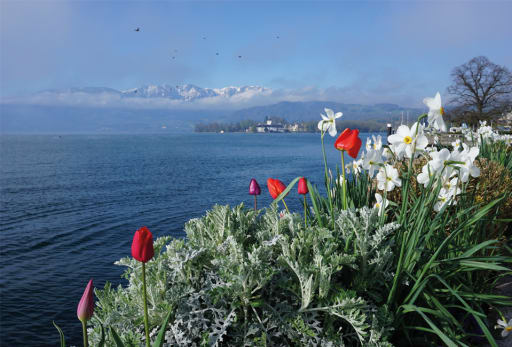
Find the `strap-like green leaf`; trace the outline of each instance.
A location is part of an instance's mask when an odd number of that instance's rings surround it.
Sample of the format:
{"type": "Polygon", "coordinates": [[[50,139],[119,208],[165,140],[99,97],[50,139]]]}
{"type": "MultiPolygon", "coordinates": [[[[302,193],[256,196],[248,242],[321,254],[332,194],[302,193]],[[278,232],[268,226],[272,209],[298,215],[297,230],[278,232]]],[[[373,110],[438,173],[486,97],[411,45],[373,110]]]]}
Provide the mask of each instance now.
{"type": "Polygon", "coordinates": [[[111,334],[117,347],[125,347],[122,341],[117,333],[113,327],[110,327],[111,334]]]}
{"type": "Polygon", "coordinates": [[[313,205],[313,208],[315,212],[315,217],[320,227],[324,226],[319,209],[318,207],[316,194],[316,190],[311,184],[308,179],[306,180],[310,197],[313,205]]]}
{"type": "Polygon", "coordinates": [[[165,319],[161,327],[157,337],[153,345],[153,347],[162,347],[164,340],[165,332],[168,324],[173,312],[173,309],[171,309],[165,319]]]}
{"type": "Polygon", "coordinates": [[[289,192],[293,187],[299,180],[302,176],[298,176],[300,177],[296,177],[287,187],[274,201],[276,203],[283,199],[289,192]]]}
{"type": "Polygon", "coordinates": [[[105,340],[105,336],[104,329],[103,325],[101,325],[101,337],[99,342],[98,347],[104,347],[105,340]]]}
{"type": "Polygon", "coordinates": [[[65,347],[65,337],[63,332],[59,326],[53,321],[53,325],[55,326],[59,333],[60,337],[60,345],[61,347],[65,347]]]}

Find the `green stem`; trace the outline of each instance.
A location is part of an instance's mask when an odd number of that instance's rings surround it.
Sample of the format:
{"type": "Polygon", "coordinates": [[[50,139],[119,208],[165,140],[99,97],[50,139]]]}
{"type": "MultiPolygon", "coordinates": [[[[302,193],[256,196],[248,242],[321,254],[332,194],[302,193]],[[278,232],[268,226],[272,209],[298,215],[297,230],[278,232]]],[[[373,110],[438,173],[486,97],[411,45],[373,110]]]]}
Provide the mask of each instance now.
{"type": "Polygon", "coordinates": [[[325,178],[325,182],[327,193],[330,208],[331,214],[332,225],[333,231],[335,226],[334,220],[333,205],[333,203],[330,188],[330,182],[328,174],[328,170],[327,166],[325,149],[324,142],[324,136],[325,134],[322,130],[321,136],[322,150],[324,162],[325,178]]]}
{"type": "Polygon", "coordinates": [[[150,347],[149,329],[148,318],[147,298],[146,285],[145,267],[145,263],[143,261],[142,266],[143,287],[144,311],[144,319],[145,329],[146,343],[146,347],[150,347]]]}
{"type": "Polygon", "coordinates": [[[342,149],[341,154],[342,173],[343,181],[343,187],[342,185],[343,191],[343,209],[347,210],[347,191],[346,184],[345,171],[344,156],[344,152],[342,149]]]}
{"type": "Polygon", "coordinates": [[[283,197],[282,201],[284,205],[287,212],[290,213],[290,212],[285,202],[284,198],[283,197]]]}
{"type": "Polygon", "coordinates": [[[258,196],[254,195],[254,210],[256,213],[257,209],[257,197],[258,196]]]}
{"type": "Polygon", "coordinates": [[[328,193],[328,195],[330,194],[329,190],[328,181],[328,170],[327,166],[325,149],[324,142],[324,137],[325,133],[323,131],[321,134],[321,139],[322,149],[324,164],[325,182],[328,193]]]}
{"type": "Polygon", "coordinates": [[[83,343],[84,347],[88,347],[88,340],[87,329],[86,324],[87,326],[87,321],[85,320],[80,321],[82,322],[83,338],[83,343]]]}
{"type": "Polygon", "coordinates": [[[307,226],[307,209],[306,196],[304,193],[304,214],[305,226],[307,226]]]}

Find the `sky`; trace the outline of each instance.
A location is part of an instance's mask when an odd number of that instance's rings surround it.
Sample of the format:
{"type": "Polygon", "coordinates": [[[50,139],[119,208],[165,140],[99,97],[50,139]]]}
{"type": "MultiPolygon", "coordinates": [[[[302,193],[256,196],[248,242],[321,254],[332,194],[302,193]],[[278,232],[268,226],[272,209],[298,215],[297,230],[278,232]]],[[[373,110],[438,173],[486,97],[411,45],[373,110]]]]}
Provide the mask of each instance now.
{"type": "MultiPolygon", "coordinates": [[[[512,68],[512,26],[510,20],[512,1],[339,1],[323,2],[263,1],[259,2],[237,1],[182,2],[166,1],[52,1],[0,0],[0,99],[26,96],[42,90],[75,87],[106,87],[122,90],[153,84],[181,85],[186,83],[211,88],[252,85],[270,88],[282,100],[327,100],[340,102],[370,104],[380,102],[396,103],[405,106],[419,106],[425,96],[432,96],[439,90],[443,96],[451,82],[450,73],[452,69],[476,56],[485,55],[494,63],[512,68]]],[[[264,104],[264,97],[257,101],[264,104]]]]}

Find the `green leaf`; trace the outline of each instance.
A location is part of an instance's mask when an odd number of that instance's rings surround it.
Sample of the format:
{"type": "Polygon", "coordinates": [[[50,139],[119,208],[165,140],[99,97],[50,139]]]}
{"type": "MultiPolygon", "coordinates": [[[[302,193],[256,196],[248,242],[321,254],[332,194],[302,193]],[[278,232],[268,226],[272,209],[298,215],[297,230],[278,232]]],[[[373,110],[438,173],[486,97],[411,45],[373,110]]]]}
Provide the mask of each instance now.
{"type": "Polygon", "coordinates": [[[276,203],[283,199],[289,192],[293,187],[299,180],[302,176],[298,176],[300,177],[296,177],[287,187],[274,201],[276,203]]]}
{"type": "Polygon", "coordinates": [[[469,257],[471,256],[478,251],[483,248],[485,248],[490,245],[499,241],[496,240],[488,240],[477,245],[465,252],[459,257],[462,258],[469,257]]]}
{"type": "Polygon", "coordinates": [[[459,263],[462,265],[473,268],[479,268],[488,270],[503,271],[509,271],[509,269],[505,267],[495,264],[484,262],[475,261],[469,260],[461,260],[459,263]]]}
{"type": "Polygon", "coordinates": [[[415,307],[415,311],[418,312],[427,323],[442,340],[447,346],[452,347],[457,347],[457,344],[454,342],[446,335],[429,319],[427,315],[424,314],[420,308],[413,305],[410,305],[414,307],[415,307]]]}
{"type": "Polygon", "coordinates": [[[319,209],[317,204],[316,191],[315,189],[308,180],[306,180],[310,197],[313,205],[313,208],[315,212],[315,217],[320,227],[324,226],[319,209]]]}
{"type": "Polygon", "coordinates": [[[115,342],[117,347],[125,347],[122,341],[117,333],[113,327],[110,327],[111,334],[115,342]]]}
{"type": "Polygon", "coordinates": [[[162,325],[155,341],[153,345],[153,347],[162,347],[164,340],[165,332],[173,311],[172,307],[165,319],[163,324],[162,325]]]}
{"type": "Polygon", "coordinates": [[[55,326],[59,333],[60,337],[60,345],[61,347],[65,347],[66,346],[65,341],[64,333],[63,332],[59,326],[53,321],[53,325],[55,326]]]}
{"type": "Polygon", "coordinates": [[[104,328],[101,324],[101,337],[99,342],[98,347],[103,347],[105,342],[105,337],[104,328]]]}

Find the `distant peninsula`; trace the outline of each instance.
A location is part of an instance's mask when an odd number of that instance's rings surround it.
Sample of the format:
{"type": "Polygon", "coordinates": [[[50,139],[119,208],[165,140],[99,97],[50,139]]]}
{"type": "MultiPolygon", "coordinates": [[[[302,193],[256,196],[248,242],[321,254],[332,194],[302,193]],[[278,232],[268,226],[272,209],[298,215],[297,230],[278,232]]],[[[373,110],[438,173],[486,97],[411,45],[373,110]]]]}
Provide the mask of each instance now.
{"type": "MultiPolygon", "coordinates": [[[[237,122],[222,123],[218,122],[206,123],[197,123],[195,126],[195,132],[226,133],[230,132],[253,133],[314,133],[320,131],[317,126],[319,120],[301,121],[289,121],[282,117],[267,117],[261,122],[250,120],[244,120],[237,122]]],[[[342,120],[337,122],[340,128],[356,128],[363,132],[377,132],[386,130],[386,121],[381,119],[377,120],[342,120]]]]}

